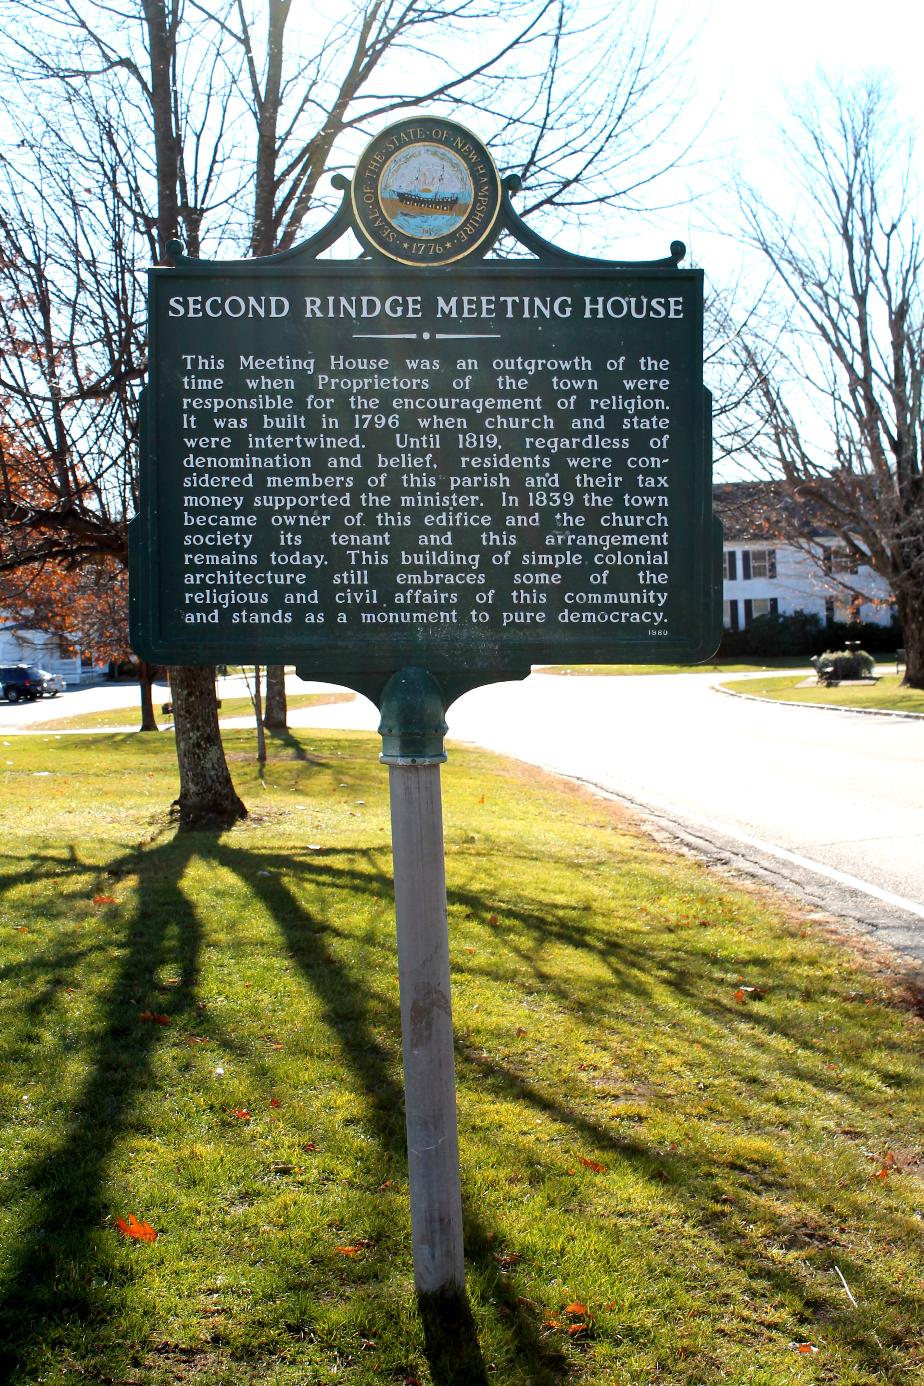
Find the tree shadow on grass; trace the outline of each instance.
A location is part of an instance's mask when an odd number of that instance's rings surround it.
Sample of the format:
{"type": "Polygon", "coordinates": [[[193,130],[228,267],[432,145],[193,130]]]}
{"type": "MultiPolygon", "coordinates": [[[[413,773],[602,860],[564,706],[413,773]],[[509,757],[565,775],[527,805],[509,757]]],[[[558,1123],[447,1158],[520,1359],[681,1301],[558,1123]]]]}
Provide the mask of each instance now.
{"type": "MultiPolygon", "coordinates": [[[[291,957],[320,1002],[325,1022],[340,1040],[343,1055],[356,1083],[368,1096],[375,1135],[383,1152],[402,1164],[406,1161],[406,1137],[403,1115],[403,1088],[394,1073],[392,1051],[375,1035],[367,987],[343,963],[331,957],[325,939],[324,921],[308,911],[298,896],[278,874],[258,876],[258,869],[267,867],[267,857],[238,848],[229,840],[216,846],[216,860],[249,881],[275,921],[291,957]]],[[[488,1376],[467,1296],[422,1296],[419,1301],[427,1357],[434,1386],[486,1386],[488,1376]]],[[[534,1386],[552,1386],[566,1378],[564,1358],[540,1339],[536,1326],[513,1295],[507,1295],[491,1247],[494,1237],[479,1215],[469,1206],[464,1219],[468,1260],[474,1261],[488,1294],[504,1304],[507,1331],[514,1336],[518,1361],[528,1362],[534,1386]]],[[[383,873],[334,866],[328,858],[320,870],[330,884],[339,881],[345,890],[381,893],[385,886],[391,899],[391,879],[383,873]]],[[[392,1006],[392,1026],[401,1025],[397,1005],[392,1006]]],[[[281,868],[289,858],[270,858],[281,868]]]]}
{"type": "Polygon", "coordinates": [[[324,763],[321,758],[310,754],[302,742],[286,727],[275,728],[266,727],[268,746],[283,748],[289,752],[291,757],[298,761],[320,764],[324,763]]]}
{"type": "MultiPolygon", "coordinates": [[[[86,1280],[82,1268],[93,1259],[106,1260],[99,1246],[101,1226],[113,1211],[104,1203],[107,1161],[119,1137],[133,1124],[150,1083],[153,1058],[166,1030],[141,1018],[162,1010],[163,998],[156,973],[167,966],[177,979],[170,992],[171,1019],[180,1022],[193,1016],[199,969],[200,927],[197,915],[178,885],[188,862],[202,851],[204,835],[190,834],[147,851],[128,855],[121,866],[139,873],[138,905],[127,919],[112,918],[112,927],[124,930],[118,967],[109,990],[101,1000],[102,1017],[87,1049],[87,1079],[72,1103],[68,1120],[50,1149],[21,1171],[13,1192],[30,1205],[30,1228],[15,1254],[0,1290],[0,1379],[32,1382],[31,1365],[43,1345],[59,1337],[66,1323],[77,1318],[91,1329],[113,1315],[118,1294],[116,1274],[104,1291],[86,1280]],[[149,911],[144,902],[156,890],[160,908],[149,911]]],[[[68,959],[66,954],[46,957],[54,972],[68,959]]]]}
{"type": "MultiPolygon", "coordinates": [[[[140,879],[138,912],[125,922],[125,946],[89,1059],[91,1072],[54,1150],[31,1166],[24,1180],[35,1201],[31,1235],[20,1249],[0,1304],[0,1367],[30,1366],[40,1345],[55,1339],[68,1318],[101,1325],[104,1315],[117,1313],[117,1286],[104,1306],[77,1270],[99,1241],[106,1160],[150,1085],[152,1060],[164,1030],[137,1023],[139,1012],[163,1007],[155,972],[166,965],[181,979],[171,994],[171,1014],[193,1021],[200,941],[199,920],[179,884],[192,856],[205,856],[244,879],[274,921],[300,976],[316,996],[358,1090],[368,1095],[371,1119],[380,1148],[402,1164],[405,1156],[401,1085],[395,1073],[394,1049],[376,1034],[385,1009],[392,1029],[399,1019],[394,1001],[377,1004],[367,975],[330,956],[328,945],[335,919],[307,906],[304,897],[314,886],[339,893],[366,892],[391,904],[391,877],[382,864],[387,845],[359,854],[355,851],[300,855],[249,851],[234,838],[200,834],[169,841],[130,859],[140,879]],[[147,896],[156,896],[157,909],[145,910],[147,896]],[[298,872],[298,890],[284,878],[298,872]]],[[[759,1242],[728,1230],[726,1216],[715,1209],[720,1190],[707,1163],[655,1148],[638,1128],[619,1133],[499,1059],[478,1059],[479,1084],[522,1106],[525,1115],[540,1112],[612,1159],[632,1162],[639,1174],[651,1178],[699,1229],[714,1261],[754,1280],[755,1295],[808,1303],[807,1278],[762,1254],[759,1242]]],[[[534,943],[517,954],[540,978],[542,949],[550,942],[590,949],[606,964],[608,986],[653,995],[641,945],[613,939],[611,929],[592,930],[571,904],[549,905],[535,887],[506,913],[523,938],[534,943]]],[[[466,1207],[466,1249],[485,1302],[493,1302],[516,1353],[537,1386],[552,1386],[568,1378],[568,1362],[552,1342],[542,1340],[535,1318],[516,1298],[514,1276],[499,1274],[494,1233],[482,1210],[466,1207]]],[[[420,1304],[425,1346],[435,1386],[479,1386],[487,1377],[471,1309],[458,1303],[452,1306],[420,1304]]],[[[493,897],[482,888],[450,889],[450,905],[490,921],[493,897]]],[[[682,948],[668,966],[678,991],[701,1015],[713,1012],[684,970],[682,948]]],[[[758,1212],[766,1186],[758,1169],[753,1189],[739,1197],[744,1211],[758,1212]]],[[[882,1296],[874,1275],[850,1272],[855,1289],[882,1296]]],[[[883,1357],[852,1342],[851,1351],[872,1370],[881,1368],[883,1357]]],[[[911,1297],[891,1287],[896,1313],[914,1314],[911,1297]]],[[[475,1060],[462,1049],[459,1061],[475,1070],[475,1060]]]]}
{"type": "MultiPolygon", "coordinates": [[[[812,1288],[816,1272],[797,1263],[790,1267],[768,1252],[768,1233],[748,1229],[748,1216],[755,1224],[776,1222],[781,1240],[811,1212],[811,1195],[784,1186],[774,1170],[757,1164],[741,1171],[735,1182],[734,1219],[728,1198],[728,1172],[703,1157],[659,1148],[637,1127],[623,1127],[599,1121],[502,1060],[473,1056],[459,1045],[458,1057],[501,1100],[515,1100],[527,1115],[538,1111],[572,1133],[577,1150],[596,1149],[615,1162],[628,1163],[698,1228],[712,1261],[748,1281],[769,1302],[801,1306],[808,1319],[816,1312],[831,1316],[831,1295],[812,1288]]],[[[226,841],[216,849],[221,863],[250,881],[279,928],[291,957],[320,1000],[327,1025],[338,1035],[356,1084],[369,1095],[376,1134],[382,1149],[403,1162],[405,1154],[400,1085],[393,1073],[393,1051],[376,1036],[367,982],[327,952],[324,922],[280,875],[289,859],[251,855],[226,841]],[[277,872],[258,878],[256,867],[276,864],[277,872]]],[[[680,946],[654,978],[644,945],[590,931],[571,905],[547,906],[535,894],[506,911],[507,919],[535,942],[537,959],[550,940],[594,951],[605,965],[610,994],[623,987],[652,999],[665,980],[701,1018],[720,1027],[728,1021],[728,1010],[702,989],[702,979],[691,978],[680,946]]],[[[465,1212],[466,1253],[489,1299],[497,1305],[516,1344],[518,1362],[528,1363],[533,1381],[552,1384],[567,1379],[568,1362],[552,1343],[541,1338],[535,1320],[516,1298],[513,1277],[499,1275],[495,1253],[496,1239],[482,1212],[467,1204],[465,1212]]],[[[478,1347],[470,1312],[463,1304],[461,1314],[428,1312],[423,1325],[435,1383],[476,1382],[485,1367],[480,1352],[460,1366],[478,1347]]],[[[366,853],[361,868],[347,863],[356,853],[328,852],[312,859],[310,882],[327,889],[388,895],[390,909],[391,880],[380,866],[370,872],[375,853],[366,853]]],[[[879,1283],[874,1271],[858,1270],[859,1284],[867,1298],[891,1299],[900,1320],[914,1322],[915,1297],[879,1283]]],[[[843,1322],[844,1343],[859,1365],[879,1371],[885,1356],[874,1335],[863,1341],[843,1322]]],[[[449,905],[492,918],[491,897],[478,890],[449,888],[449,905]]],[[[767,1035],[758,1019],[747,1038],[758,1064],[764,1054],[784,1071],[789,1067],[784,1056],[767,1050],[767,1035]]],[[[793,1075],[821,1089],[826,1082],[820,1072],[792,1063],[793,1075]]],[[[594,1007],[578,1005],[574,1014],[590,1026],[594,1007]]],[[[888,1213],[884,1209],[877,1228],[888,1241],[888,1213]]],[[[780,1021],[766,1028],[787,1038],[787,1027],[780,1021]]]]}

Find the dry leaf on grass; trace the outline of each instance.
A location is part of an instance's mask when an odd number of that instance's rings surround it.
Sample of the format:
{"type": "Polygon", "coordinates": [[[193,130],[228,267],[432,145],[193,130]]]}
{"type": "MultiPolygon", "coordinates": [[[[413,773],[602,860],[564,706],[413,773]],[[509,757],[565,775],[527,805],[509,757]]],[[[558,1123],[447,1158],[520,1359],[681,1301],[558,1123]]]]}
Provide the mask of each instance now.
{"type": "Polygon", "coordinates": [[[121,1233],[127,1238],[151,1242],[156,1240],[158,1234],[150,1224],[143,1220],[138,1220],[134,1214],[129,1214],[127,1221],[117,1216],[115,1220],[117,1226],[121,1233]]]}

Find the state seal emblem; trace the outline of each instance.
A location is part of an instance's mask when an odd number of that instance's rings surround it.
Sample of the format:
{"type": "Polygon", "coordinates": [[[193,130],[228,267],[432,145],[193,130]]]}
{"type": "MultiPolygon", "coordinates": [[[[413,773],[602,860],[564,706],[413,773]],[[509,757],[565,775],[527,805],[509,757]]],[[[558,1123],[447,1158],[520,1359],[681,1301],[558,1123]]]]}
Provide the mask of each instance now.
{"type": "Polygon", "coordinates": [[[439,118],[421,117],[392,124],[369,143],[358,161],[352,187],[352,204],[357,229],[371,248],[393,260],[413,266],[451,264],[484,247],[495,226],[502,198],[499,174],[486,147],[461,125],[439,118]]]}

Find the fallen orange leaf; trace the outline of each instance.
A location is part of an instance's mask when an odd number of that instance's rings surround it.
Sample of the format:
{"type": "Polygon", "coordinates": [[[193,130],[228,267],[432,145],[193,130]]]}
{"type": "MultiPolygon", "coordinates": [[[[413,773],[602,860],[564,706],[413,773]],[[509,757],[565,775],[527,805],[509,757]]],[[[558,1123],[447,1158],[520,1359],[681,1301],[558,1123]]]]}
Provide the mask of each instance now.
{"type": "Polygon", "coordinates": [[[155,1013],[149,1010],[145,1010],[138,1015],[140,1019],[147,1022],[151,1022],[166,1026],[170,1024],[170,1017],[165,1014],[155,1013]]]}
{"type": "Polygon", "coordinates": [[[99,906],[103,905],[116,904],[117,902],[116,898],[111,895],[105,894],[98,894],[93,897],[93,904],[99,906]]]}
{"type": "Polygon", "coordinates": [[[115,1220],[118,1227],[125,1237],[151,1242],[156,1240],[158,1234],[150,1224],[143,1220],[139,1221],[134,1214],[129,1214],[127,1221],[117,1216],[115,1220]]]}
{"type": "Polygon", "coordinates": [[[278,1098],[274,1097],[270,1099],[269,1106],[272,1108],[276,1109],[281,1107],[281,1102],[278,1098]]]}
{"type": "Polygon", "coordinates": [[[738,987],[735,993],[735,1000],[742,1004],[748,1000],[760,1000],[766,995],[764,988],[743,984],[738,987]]]}
{"type": "Polygon", "coordinates": [[[336,1253],[344,1256],[355,1257],[360,1255],[362,1248],[356,1245],[347,1245],[345,1246],[339,1246],[335,1247],[336,1253]]]}
{"type": "Polygon", "coordinates": [[[596,1173],[602,1173],[606,1171],[606,1165],[582,1156],[578,1156],[580,1163],[585,1167],[596,1173]]]}
{"type": "Polygon", "coordinates": [[[232,1109],[232,1115],[241,1120],[245,1120],[249,1121],[251,1118],[249,1111],[242,1108],[232,1109]]]}
{"type": "Polygon", "coordinates": [[[526,1029],[522,1027],[517,1027],[515,1033],[517,1037],[526,1037],[528,1033],[526,1029]]]}
{"type": "Polygon", "coordinates": [[[576,1301],[565,1306],[564,1312],[569,1315],[574,1316],[585,1316],[587,1313],[587,1306],[580,1302],[576,1301]]]}

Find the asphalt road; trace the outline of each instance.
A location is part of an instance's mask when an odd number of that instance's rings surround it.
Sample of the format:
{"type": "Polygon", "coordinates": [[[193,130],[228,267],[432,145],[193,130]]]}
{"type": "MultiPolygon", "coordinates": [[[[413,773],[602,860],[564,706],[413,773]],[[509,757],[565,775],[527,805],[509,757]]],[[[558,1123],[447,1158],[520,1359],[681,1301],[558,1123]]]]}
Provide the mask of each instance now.
{"type": "Polygon", "coordinates": [[[852,714],[721,694],[708,674],[606,678],[532,676],[524,685],[502,684],[465,695],[450,712],[450,734],[580,779],[636,806],[705,855],[752,870],[825,910],[851,918],[893,946],[924,958],[924,719],[852,714]]]}
{"type": "MultiPolygon", "coordinates": [[[[826,911],[851,920],[894,947],[924,959],[924,719],[842,713],[724,695],[713,685],[720,680],[706,674],[584,678],[533,674],[527,681],[489,686],[467,694],[449,710],[450,740],[474,743],[582,781],[629,804],[703,856],[754,874],[826,911]]],[[[28,706],[0,704],[0,728],[25,730],[33,721],[131,701],[134,691],[103,686],[28,706]]],[[[358,697],[352,702],[294,712],[292,724],[375,729],[378,717],[372,705],[358,697]]],[[[292,688],[327,687],[293,682],[292,688]]]]}

